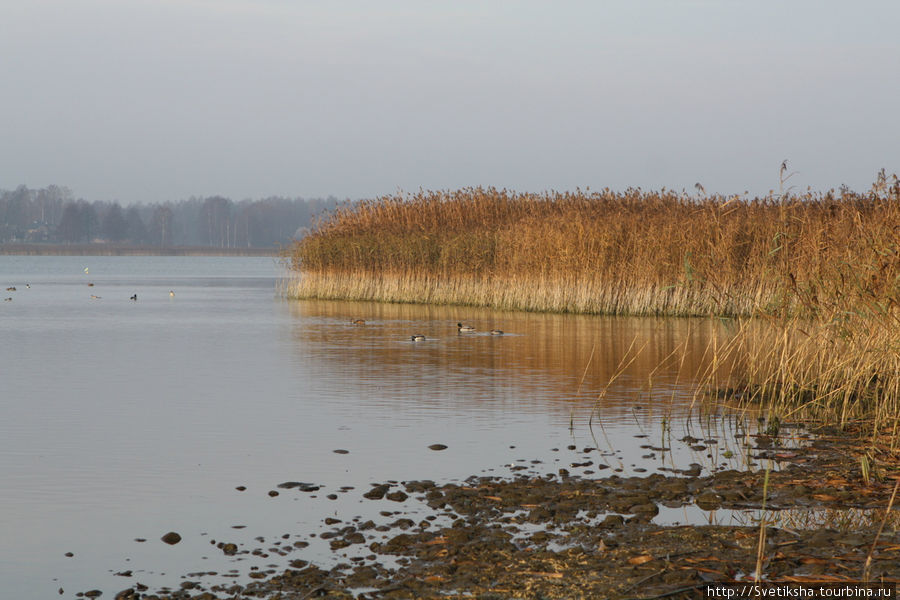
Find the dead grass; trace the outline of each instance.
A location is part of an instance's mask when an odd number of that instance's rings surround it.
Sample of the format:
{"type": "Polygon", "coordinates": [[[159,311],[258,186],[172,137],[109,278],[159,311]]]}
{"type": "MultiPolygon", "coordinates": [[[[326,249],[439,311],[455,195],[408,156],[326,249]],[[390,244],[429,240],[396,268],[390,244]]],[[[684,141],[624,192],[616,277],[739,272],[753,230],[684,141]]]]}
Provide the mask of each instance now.
{"type": "Polygon", "coordinates": [[[900,199],[896,190],[863,194],[815,194],[777,199],[697,198],[666,191],[654,193],[640,191],[521,194],[495,189],[472,188],[453,192],[424,192],[411,196],[390,196],[339,209],[290,250],[291,266],[302,275],[289,292],[292,296],[480,305],[527,310],[615,314],[710,315],[740,316],[807,308],[802,301],[839,296],[851,288],[868,287],[877,298],[896,296],[899,265],[896,239],[900,233],[900,199]]]}

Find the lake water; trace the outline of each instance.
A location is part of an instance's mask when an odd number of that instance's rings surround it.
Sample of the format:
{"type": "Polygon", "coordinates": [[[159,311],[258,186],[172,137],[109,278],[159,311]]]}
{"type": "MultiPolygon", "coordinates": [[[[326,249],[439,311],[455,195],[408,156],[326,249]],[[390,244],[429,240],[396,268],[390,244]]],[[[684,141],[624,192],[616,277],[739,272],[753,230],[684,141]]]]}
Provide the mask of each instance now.
{"type": "MultiPolygon", "coordinates": [[[[119,257],[0,257],[0,291],[0,299],[0,328],[0,580],[5,598],[69,597],[97,587],[110,597],[135,583],[176,587],[184,574],[203,570],[245,576],[252,565],[284,565],[271,557],[236,562],[211,546],[210,540],[248,543],[258,535],[270,540],[317,530],[326,516],[348,518],[385,508],[360,498],[370,484],[391,480],[430,479],[443,482],[480,474],[552,473],[578,459],[583,447],[597,447],[592,459],[626,476],[700,464],[706,469],[743,467],[739,419],[702,413],[692,390],[717,326],[703,320],[615,318],[499,312],[484,309],[286,300],[279,295],[282,267],[273,258],[119,257]],[[269,494],[279,483],[294,480],[322,485],[319,492],[269,494]],[[688,434],[720,442],[701,452],[678,440],[688,434]],[[184,541],[172,547],[159,540],[167,531],[179,532],[184,541]],[[458,320],[477,327],[475,334],[457,334],[458,320]],[[650,452],[646,445],[670,446],[671,452],[650,452]],[[485,333],[495,326],[507,332],[499,337],[485,333]],[[428,450],[435,442],[449,446],[445,451],[428,450]],[[411,334],[424,334],[425,342],[411,342],[411,334]],[[133,570],[133,578],[114,575],[133,570]]],[[[326,563],[332,557],[314,543],[295,557],[326,563]]],[[[663,511],[658,519],[683,520],[695,517],[663,511]]]]}

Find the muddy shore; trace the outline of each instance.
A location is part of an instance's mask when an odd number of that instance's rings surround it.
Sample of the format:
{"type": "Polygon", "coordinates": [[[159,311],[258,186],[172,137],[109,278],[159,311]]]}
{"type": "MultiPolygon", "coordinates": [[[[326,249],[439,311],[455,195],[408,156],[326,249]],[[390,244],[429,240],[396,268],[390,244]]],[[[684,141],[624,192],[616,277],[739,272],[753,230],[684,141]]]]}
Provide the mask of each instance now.
{"type": "MultiPolygon", "coordinates": [[[[700,598],[707,583],[753,580],[762,536],[761,572],[766,580],[786,582],[824,582],[895,581],[900,578],[900,522],[895,509],[887,512],[900,473],[897,450],[856,441],[855,437],[824,429],[801,447],[782,445],[779,437],[755,436],[750,452],[757,463],[778,466],[775,470],[705,472],[698,464],[681,471],[624,477],[598,469],[596,448],[569,448],[577,459],[555,473],[470,478],[464,482],[441,484],[430,481],[386,482],[350,492],[383,506],[380,519],[330,518],[318,535],[341,560],[327,568],[304,559],[307,532],[259,542],[257,549],[220,541],[216,548],[227,556],[249,555],[272,558],[271,566],[243,573],[248,583],[209,583],[213,572],[188,574],[177,587],[151,590],[137,582],[114,596],[122,600],[206,600],[240,598],[304,599],[309,598],[472,598],[497,600],[511,598],[700,598]],[[754,510],[755,521],[744,526],[656,524],[654,520],[661,508],[695,506],[705,511],[754,510]],[[788,511],[820,515],[803,525],[780,517],[788,511]],[[416,503],[417,509],[408,514],[396,507],[416,503]]],[[[286,482],[279,486],[282,494],[305,494],[319,489],[313,484],[286,482]]]]}

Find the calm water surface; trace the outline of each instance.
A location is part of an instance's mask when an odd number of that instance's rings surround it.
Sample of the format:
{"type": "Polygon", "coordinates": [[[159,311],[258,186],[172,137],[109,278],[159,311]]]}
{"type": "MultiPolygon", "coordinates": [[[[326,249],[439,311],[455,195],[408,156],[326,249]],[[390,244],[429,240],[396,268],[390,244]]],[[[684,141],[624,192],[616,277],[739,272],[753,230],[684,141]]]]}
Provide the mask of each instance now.
{"type": "MultiPolygon", "coordinates": [[[[742,455],[730,427],[735,421],[700,415],[690,384],[713,334],[709,323],[688,320],[632,319],[505,313],[482,309],[282,300],[278,292],[282,267],[272,258],[118,257],[0,257],[0,291],[0,297],[13,299],[0,303],[0,579],[5,596],[23,598],[74,597],[76,593],[100,587],[109,596],[136,583],[177,586],[182,575],[199,570],[246,574],[251,565],[280,564],[272,558],[240,561],[222,555],[209,540],[250,543],[256,535],[271,539],[313,532],[327,515],[348,519],[386,508],[360,498],[372,482],[415,479],[454,480],[477,474],[509,475],[517,465],[537,474],[552,473],[583,456],[566,448],[598,447],[592,457],[627,476],[700,462],[706,469],[741,465],[721,457],[726,450],[742,455]],[[315,494],[284,491],[275,499],[267,493],[289,479],[324,486],[315,494]],[[721,441],[702,453],[677,440],[687,433],[721,441]],[[179,531],[184,541],[173,547],[158,541],[167,531],[179,531]],[[688,359],[659,368],[675,349],[684,347],[688,359]],[[476,326],[478,333],[459,336],[454,325],[459,321],[476,326]],[[647,444],[671,446],[671,452],[648,454],[647,444]],[[501,337],[483,333],[495,326],[507,332],[501,337]],[[427,450],[435,442],[449,446],[442,452],[427,450]],[[411,334],[424,334],[426,342],[410,342],[411,334]],[[364,327],[350,324],[353,318],[367,319],[364,327]],[[114,575],[132,569],[132,579],[114,575]]],[[[331,557],[315,544],[293,557],[325,561],[331,557]]]]}

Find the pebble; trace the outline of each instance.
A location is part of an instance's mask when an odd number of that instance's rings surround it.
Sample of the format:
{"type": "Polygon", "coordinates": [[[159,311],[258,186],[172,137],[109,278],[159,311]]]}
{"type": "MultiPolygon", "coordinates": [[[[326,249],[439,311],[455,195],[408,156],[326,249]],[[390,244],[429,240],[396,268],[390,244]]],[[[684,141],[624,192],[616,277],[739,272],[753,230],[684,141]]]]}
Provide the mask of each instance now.
{"type": "Polygon", "coordinates": [[[160,538],[163,542],[170,545],[174,545],[180,542],[182,538],[178,533],[174,532],[168,532],[160,538]]]}

